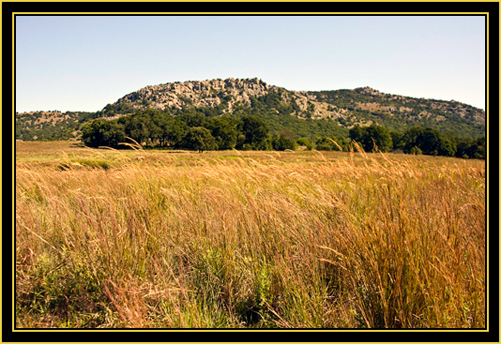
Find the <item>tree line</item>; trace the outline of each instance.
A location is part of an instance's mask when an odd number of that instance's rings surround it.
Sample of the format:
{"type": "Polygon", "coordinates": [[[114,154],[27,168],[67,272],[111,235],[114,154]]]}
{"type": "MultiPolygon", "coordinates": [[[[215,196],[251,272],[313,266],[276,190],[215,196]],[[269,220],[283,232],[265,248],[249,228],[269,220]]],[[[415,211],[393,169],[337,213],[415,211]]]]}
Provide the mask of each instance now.
{"type": "Polygon", "coordinates": [[[349,132],[349,139],[359,142],[365,151],[372,152],[379,150],[384,152],[389,151],[401,151],[407,154],[443,156],[486,159],[486,143],[485,136],[475,139],[449,134],[443,134],[437,129],[415,126],[403,132],[393,131],[389,132],[383,126],[373,125],[366,127],[354,126],[349,132]]]}
{"type": "Polygon", "coordinates": [[[486,158],[485,137],[475,139],[446,135],[436,129],[420,127],[413,127],[403,132],[389,131],[382,126],[373,124],[367,127],[356,125],[350,129],[348,136],[336,136],[298,137],[287,129],[278,132],[270,130],[266,122],[258,116],[247,114],[239,117],[231,116],[219,116],[207,117],[200,113],[184,113],[176,116],[149,108],[114,120],[99,118],[85,124],[82,129],[82,142],[89,147],[107,146],[114,148],[124,148],[128,138],[136,141],[148,148],[186,149],[200,152],[210,150],[295,150],[299,148],[311,150],[347,150],[355,140],[366,152],[376,152],[400,151],[409,154],[419,154],[445,156],[453,156],[465,158],[486,158]]]}
{"type": "Polygon", "coordinates": [[[237,118],[217,116],[208,118],[199,113],[186,113],[175,116],[159,111],[149,109],[112,120],[102,118],[96,119],[86,124],[82,129],[82,140],[85,145],[92,147],[106,146],[114,148],[118,148],[130,138],[149,148],[161,148],[186,149],[202,151],[211,150],[226,150],[235,148],[241,150],[272,150],[272,141],[269,136],[269,131],[265,122],[258,117],[249,115],[237,118]]]}

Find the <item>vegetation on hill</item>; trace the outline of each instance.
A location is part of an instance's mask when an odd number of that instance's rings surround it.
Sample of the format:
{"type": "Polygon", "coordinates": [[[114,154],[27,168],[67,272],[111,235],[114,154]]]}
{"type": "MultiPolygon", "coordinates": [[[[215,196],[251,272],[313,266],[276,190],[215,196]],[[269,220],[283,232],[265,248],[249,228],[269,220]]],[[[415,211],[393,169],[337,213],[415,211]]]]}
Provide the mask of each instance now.
{"type": "Polygon", "coordinates": [[[52,141],[76,139],[80,134],[80,125],[97,117],[96,112],[78,112],[68,111],[63,113],[59,111],[35,111],[33,112],[17,113],[15,119],[16,123],[15,128],[15,135],[16,139],[26,141],[32,141],[36,140],[43,141],[52,141]]]}
{"type": "Polygon", "coordinates": [[[318,99],[341,108],[347,109],[352,113],[342,123],[349,125],[359,121],[377,123],[392,131],[404,131],[413,126],[421,126],[436,129],[448,134],[454,134],[466,137],[480,137],[485,129],[485,113],[480,109],[455,101],[443,101],[430,99],[407,97],[382,93],[367,87],[350,90],[309,92],[315,94],[318,99]]]}
{"type": "Polygon", "coordinates": [[[124,115],[151,108],[166,111],[178,110],[203,112],[206,116],[227,115],[242,112],[265,116],[270,123],[270,129],[280,131],[283,125],[297,125],[296,130],[305,130],[298,122],[290,122],[289,116],[298,119],[331,120],[335,123],[326,130],[337,132],[333,135],[346,134],[346,130],[357,124],[367,126],[373,123],[383,126],[390,131],[404,131],[413,126],[422,126],[439,130],[444,133],[474,138],[482,136],[485,129],[485,111],[460,102],[408,97],[383,93],[368,87],[358,88],[351,90],[319,91],[315,92],[309,91],[296,92],[275,86],[271,86],[258,79],[216,79],[205,81],[164,84],[146,87],[123,97],[113,104],[108,104],[100,113],[104,116],[124,115]]]}
{"type": "Polygon", "coordinates": [[[407,97],[382,93],[368,87],[347,90],[308,92],[296,92],[269,85],[258,79],[215,79],[203,81],[178,82],[146,87],[125,96],[95,113],[71,112],[41,112],[16,114],[16,140],[49,140],[82,138],[83,142],[93,147],[104,146],[117,147],[130,138],[149,147],[164,147],[203,150],[217,149],[222,150],[234,148],[244,150],[292,149],[297,146],[320,149],[339,149],[330,139],[345,149],[352,140],[359,142],[366,151],[377,149],[384,151],[401,150],[406,153],[469,157],[485,157],[485,113],[481,110],[459,102],[407,97]],[[266,133],[260,138],[250,137],[244,124],[250,118],[260,122],[266,133]],[[297,143],[298,139],[308,140],[308,145],[297,143]]]}

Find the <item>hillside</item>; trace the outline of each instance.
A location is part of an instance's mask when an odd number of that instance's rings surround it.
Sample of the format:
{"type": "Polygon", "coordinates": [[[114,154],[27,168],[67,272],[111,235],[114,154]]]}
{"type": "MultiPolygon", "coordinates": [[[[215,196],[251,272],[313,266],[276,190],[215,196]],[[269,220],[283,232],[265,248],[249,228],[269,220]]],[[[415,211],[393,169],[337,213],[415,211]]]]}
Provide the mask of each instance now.
{"type": "Polygon", "coordinates": [[[97,114],[92,112],[77,112],[71,111],[63,112],[55,110],[53,111],[34,111],[30,112],[16,113],[16,139],[29,141],[36,140],[48,141],[57,140],[67,140],[79,138],[81,124],[95,118],[97,114]]]}
{"type": "Polygon", "coordinates": [[[269,85],[259,79],[229,79],[224,80],[218,79],[169,83],[145,87],[135,92],[126,95],[114,103],[106,106],[101,112],[106,116],[118,116],[149,108],[165,111],[184,111],[196,109],[203,111],[207,115],[232,114],[257,110],[271,114],[282,114],[289,115],[302,119],[323,119],[332,120],[342,128],[349,128],[356,124],[366,126],[374,123],[384,126],[388,129],[403,131],[415,125],[435,128],[445,132],[474,137],[481,136],[485,128],[485,111],[459,102],[407,97],[382,93],[369,87],[363,87],[352,90],[320,91],[291,91],[281,87],[269,85]]]}
{"type": "Polygon", "coordinates": [[[126,95],[95,113],[46,113],[38,118],[32,118],[34,114],[16,114],[16,138],[25,140],[34,139],[54,139],[56,135],[43,134],[49,131],[64,131],[64,137],[74,137],[82,123],[96,117],[106,117],[112,119],[146,109],[154,109],[174,115],[186,113],[201,113],[207,117],[220,116],[240,117],[247,114],[257,115],[267,122],[271,131],[277,132],[287,130],[297,136],[334,135],[346,136],[349,128],[355,125],[368,126],[374,123],[383,126],[390,131],[404,131],[416,125],[437,129],[444,133],[465,137],[476,138],[485,134],[485,111],[459,102],[409,97],[382,93],[369,87],[363,87],[350,90],[318,91],[291,91],[281,87],[270,85],[259,79],[230,79],[218,79],[168,83],[145,87],[126,95]]]}

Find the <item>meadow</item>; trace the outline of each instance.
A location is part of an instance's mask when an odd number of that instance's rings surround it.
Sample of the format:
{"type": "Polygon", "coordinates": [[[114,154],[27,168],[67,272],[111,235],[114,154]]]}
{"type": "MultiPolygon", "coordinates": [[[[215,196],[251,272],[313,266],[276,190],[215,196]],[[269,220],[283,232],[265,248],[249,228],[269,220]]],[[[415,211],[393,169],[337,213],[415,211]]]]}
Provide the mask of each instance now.
{"type": "Polygon", "coordinates": [[[221,151],[203,153],[132,149],[128,150],[94,149],[73,146],[68,142],[17,142],[16,147],[15,204],[15,325],[19,328],[421,328],[483,328],[486,323],[486,193],[484,160],[374,153],[367,154],[356,148],[348,152],[290,151],[286,152],[221,151]]]}

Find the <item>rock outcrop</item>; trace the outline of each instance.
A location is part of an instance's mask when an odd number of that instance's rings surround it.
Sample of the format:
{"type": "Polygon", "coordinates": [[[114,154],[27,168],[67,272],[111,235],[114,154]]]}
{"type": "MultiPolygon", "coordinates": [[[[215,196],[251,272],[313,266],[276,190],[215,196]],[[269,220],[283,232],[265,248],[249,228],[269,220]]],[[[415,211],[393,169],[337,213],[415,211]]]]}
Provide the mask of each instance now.
{"type": "Polygon", "coordinates": [[[138,110],[149,108],[153,108],[161,110],[167,109],[180,109],[188,107],[218,107],[225,104],[221,110],[223,114],[232,112],[238,106],[248,107],[252,106],[252,97],[259,98],[272,93],[279,95],[281,101],[287,104],[293,104],[299,109],[292,114],[301,117],[306,117],[308,112],[310,118],[324,118],[328,117],[335,118],[342,116],[343,112],[337,108],[316,100],[316,97],[307,92],[290,91],[280,87],[270,85],[258,78],[246,79],[239,79],[229,78],[224,80],[218,79],[169,83],[145,87],[137,91],[126,95],[112,105],[118,105],[128,104],[127,108],[138,110]]]}

